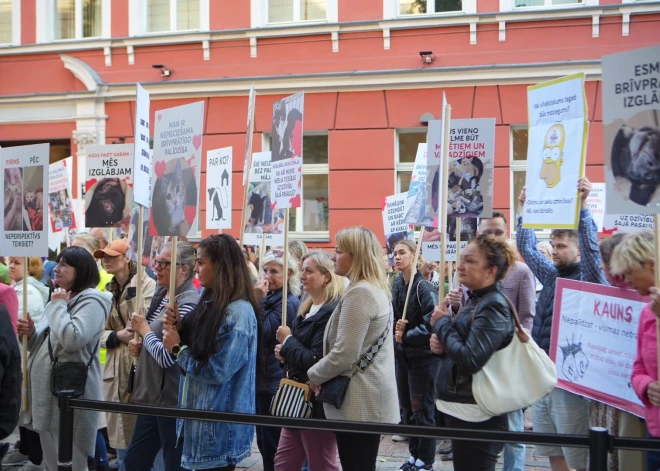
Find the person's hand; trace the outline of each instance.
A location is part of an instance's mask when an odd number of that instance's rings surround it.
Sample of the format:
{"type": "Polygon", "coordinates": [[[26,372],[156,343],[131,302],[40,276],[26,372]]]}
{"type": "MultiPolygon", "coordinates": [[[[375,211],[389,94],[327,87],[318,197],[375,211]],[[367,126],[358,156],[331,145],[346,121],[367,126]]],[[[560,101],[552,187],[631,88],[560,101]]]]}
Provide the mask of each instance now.
{"type": "Polygon", "coordinates": [[[588,178],[584,177],[578,180],[578,190],[581,202],[581,209],[583,210],[587,208],[587,199],[592,189],[592,185],[588,178]]]}
{"type": "Polygon", "coordinates": [[[312,390],[317,397],[320,396],[322,390],[322,386],[313,384],[310,383],[309,385],[311,390],[312,390]]]}
{"type": "Polygon", "coordinates": [[[29,340],[35,332],[35,328],[34,323],[28,311],[25,318],[18,318],[17,329],[19,336],[26,335],[29,340]]]}
{"type": "Polygon", "coordinates": [[[164,317],[164,325],[169,329],[173,328],[177,330],[181,327],[181,321],[177,303],[176,300],[172,303],[167,304],[163,317],[164,317]]]}
{"type": "Polygon", "coordinates": [[[136,358],[139,357],[141,349],[142,349],[142,339],[134,340],[136,339],[131,339],[128,344],[129,352],[131,356],[136,358]]]}
{"type": "Polygon", "coordinates": [[[179,334],[177,330],[173,329],[164,328],[162,332],[163,334],[163,340],[162,342],[165,347],[167,351],[171,353],[173,347],[181,342],[179,334]]]}
{"type": "Polygon", "coordinates": [[[286,338],[290,335],[291,335],[291,329],[287,326],[281,326],[277,329],[276,334],[276,338],[278,342],[283,343],[286,338]]]}
{"type": "Polygon", "coordinates": [[[258,295],[262,297],[262,298],[267,296],[268,292],[268,280],[264,279],[260,279],[262,280],[257,281],[255,285],[255,289],[256,289],[258,295]]]}
{"type": "Polygon", "coordinates": [[[647,391],[647,396],[652,405],[656,407],[660,407],[660,382],[656,381],[649,384],[647,391]]]}
{"type": "Polygon", "coordinates": [[[133,313],[133,316],[131,318],[131,322],[132,328],[134,332],[138,332],[144,338],[151,330],[146,319],[143,314],[145,310],[141,309],[140,311],[140,315],[133,313]]]}
{"type": "Polygon", "coordinates": [[[117,339],[121,342],[127,345],[128,345],[131,340],[133,340],[134,336],[134,330],[131,328],[126,328],[122,330],[121,330],[116,333],[117,339]]]}
{"type": "Polygon", "coordinates": [[[402,344],[403,342],[403,336],[405,332],[403,331],[396,331],[395,334],[395,339],[396,343],[402,344]]]}
{"type": "Polygon", "coordinates": [[[68,298],[68,293],[62,288],[56,288],[53,292],[51,296],[51,301],[62,300],[66,301],[68,298]]]}
{"type": "Polygon", "coordinates": [[[660,288],[656,287],[651,287],[650,290],[651,306],[652,310],[658,319],[660,319],[660,288]]]}
{"type": "Polygon", "coordinates": [[[407,323],[408,325],[408,320],[398,319],[395,326],[395,332],[400,332],[398,331],[405,332],[406,328],[407,323]]]}
{"type": "Polygon", "coordinates": [[[462,298],[462,293],[461,289],[453,289],[448,293],[447,298],[450,304],[454,310],[455,311],[459,309],[461,300],[462,298]]]}
{"type": "Polygon", "coordinates": [[[437,335],[436,334],[432,334],[430,341],[430,348],[433,354],[442,354],[444,353],[444,349],[437,335]]]}
{"type": "Polygon", "coordinates": [[[449,316],[449,313],[446,306],[442,305],[435,307],[431,318],[431,324],[432,326],[441,318],[445,316],[449,316]]]}
{"type": "Polygon", "coordinates": [[[523,188],[520,193],[518,197],[518,201],[520,206],[524,206],[526,199],[526,186],[523,186],[523,188]]]}
{"type": "Polygon", "coordinates": [[[278,344],[277,346],[276,344],[274,351],[276,359],[283,363],[285,362],[285,359],[280,355],[281,347],[282,349],[282,344],[278,344]]]}

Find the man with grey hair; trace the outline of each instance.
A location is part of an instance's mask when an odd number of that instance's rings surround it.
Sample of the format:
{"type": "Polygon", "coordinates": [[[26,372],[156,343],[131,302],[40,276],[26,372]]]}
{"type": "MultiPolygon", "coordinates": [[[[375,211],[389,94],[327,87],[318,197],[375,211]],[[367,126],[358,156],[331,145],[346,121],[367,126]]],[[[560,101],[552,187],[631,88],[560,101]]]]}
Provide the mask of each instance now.
{"type": "Polygon", "coordinates": [[[103,250],[108,244],[108,242],[105,230],[102,228],[93,228],[90,230],[90,234],[97,238],[100,244],[100,249],[103,250]]]}

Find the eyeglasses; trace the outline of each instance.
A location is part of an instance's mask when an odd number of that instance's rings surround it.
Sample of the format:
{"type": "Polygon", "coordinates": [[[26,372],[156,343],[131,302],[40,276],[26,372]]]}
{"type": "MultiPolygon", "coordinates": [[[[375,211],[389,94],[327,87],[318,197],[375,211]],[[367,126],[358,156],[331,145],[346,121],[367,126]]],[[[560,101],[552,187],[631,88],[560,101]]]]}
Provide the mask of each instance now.
{"type": "Polygon", "coordinates": [[[505,231],[500,229],[494,230],[490,230],[488,229],[481,232],[483,235],[500,237],[504,235],[505,233],[505,231]]]}
{"type": "MultiPolygon", "coordinates": [[[[155,259],[153,260],[154,264],[154,267],[156,267],[160,269],[166,269],[173,263],[170,261],[159,259],[155,259]]],[[[180,266],[182,264],[178,263],[175,265],[180,266]]]]}

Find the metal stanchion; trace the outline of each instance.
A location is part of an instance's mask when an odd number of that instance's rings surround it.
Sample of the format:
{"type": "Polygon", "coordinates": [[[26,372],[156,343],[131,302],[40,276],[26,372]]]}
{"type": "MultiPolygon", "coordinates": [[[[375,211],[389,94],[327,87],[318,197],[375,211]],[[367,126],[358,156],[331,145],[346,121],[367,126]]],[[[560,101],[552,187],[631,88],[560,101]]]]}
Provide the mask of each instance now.
{"type": "Polygon", "coordinates": [[[59,395],[60,420],[59,427],[58,460],[58,471],[72,471],[72,466],[74,415],[74,410],[69,405],[72,394],[68,392],[64,392],[59,395]]]}
{"type": "Polygon", "coordinates": [[[591,427],[589,434],[590,441],[589,452],[589,471],[607,471],[608,452],[610,448],[610,436],[606,428],[598,427],[591,427]]]}

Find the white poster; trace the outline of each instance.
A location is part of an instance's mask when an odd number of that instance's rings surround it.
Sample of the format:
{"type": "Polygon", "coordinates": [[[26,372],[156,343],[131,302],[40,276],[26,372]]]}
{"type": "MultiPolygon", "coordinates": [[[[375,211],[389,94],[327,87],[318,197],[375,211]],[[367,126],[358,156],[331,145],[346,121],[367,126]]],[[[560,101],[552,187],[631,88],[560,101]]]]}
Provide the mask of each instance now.
{"type": "Polygon", "coordinates": [[[301,207],[303,147],[303,127],[304,93],[298,93],[273,103],[272,138],[271,136],[272,172],[271,200],[274,208],[280,209],[295,208],[301,207]]]}
{"type": "MultiPolygon", "coordinates": [[[[422,240],[422,247],[421,251],[426,261],[440,262],[441,235],[438,229],[434,227],[426,227],[422,240]]],[[[452,262],[457,261],[456,243],[457,219],[453,214],[447,217],[448,240],[446,244],[445,257],[445,262],[452,262]]],[[[461,243],[461,249],[465,247],[471,239],[476,236],[478,218],[471,218],[461,217],[461,233],[460,237],[461,243]]]]}
{"type": "Polygon", "coordinates": [[[427,135],[427,164],[426,187],[426,205],[425,216],[434,219],[433,227],[437,227],[439,218],[444,217],[441,210],[443,206],[439,204],[443,189],[439,186],[439,182],[444,181],[442,160],[443,156],[444,140],[444,128],[443,124],[446,118],[445,114],[447,102],[445,93],[443,91],[443,98],[441,116],[441,120],[430,120],[427,124],[428,128],[427,135]]]}
{"type": "Polygon", "coordinates": [[[151,172],[150,142],[150,99],[149,94],[140,84],[136,84],[136,102],[135,125],[134,172],[133,170],[134,184],[134,201],[139,204],[145,207],[149,207],[151,203],[151,196],[149,192],[149,184],[151,172]]]}
{"type": "Polygon", "coordinates": [[[266,245],[270,247],[278,247],[284,245],[284,220],[285,210],[276,208],[271,203],[271,185],[272,173],[270,152],[253,153],[247,204],[244,212],[245,216],[244,241],[245,245],[255,245],[260,246],[264,234],[266,234],[266,245]]]}
{"type": "Polygon", "coordinates": [[[220,148],[222,149],[211,150],[207,152],[207,177],[206,181],[207,185],[206,224],[206,229],[227,229],[231,228],[232,209],[232,147],[220,148]]]}
{"type": "Polygon", "coordinates": [[[587,108],[584,90],[584,73],[570,76],[528,87],[528,103],[529,125],[526,182],[526,199],[523,218],[523,228],[556,228],[577,229],[578,225],[580,202],[577,189],[577,184],[584,171],[587,133],[587,108]]]}
{"type": "Polygon", "coordinates": [[[427,174],[427,145],[424,143],[419,143],[412,173],[408,192],[406,192],[405,204],[402,210],[402,222],[408,223],[414,225],[433,226],[436,217],[426,215],[427,186],[426,182],[427,174]]]}
{"type": "Polygon", "coordinates": [[[204,101],[189,104],[158,111],[156,115],[153,156],[153,167],[154,179],[149,231],[150,235],[167,236],[198,236],[198,214],[204,111],[204,101]]]}
{"type": "Polygon", "coordinates": [[[605,214],[605,183],[592,183],[592,188],[587,200],[587,205],[592,215],[592,217],[598,229],[598,232],[602,232],[605,214]]]}
{"type": "Polygon", "coordinates": [[[619,53],[602,57],[602,90],[605,166],[605,182],[608,189],[606,204],[608,213],[617,214],[660,214],[660,192],[656,190],[660,182],[660,46],[656,45],[652,47],[619,53]]]}
{"type": "Polygon", "coordinates": [[[382,214],[387,253],[388,261],[389,266],[393,266],[393,251],[396,244],[405,239],[414,240],[414,235],[413,226],[404,220],[405,206],[410,192],[406,192],[382,198],[382,214]]]}
{"type": "Polygon", "coordinates": [[[52,233],[61,232],[63,228],[67,227],[76,228],[76,221],[71,202],[71,184],[70,179],[72,158],[67,158],[49,165],[49,180],[48,199],[47,203],[49,211],[49,217],[52,233]]]}
{"type": "Polygon", "coordinates": [[[604,183],[592,183],[592,190],[587,200],[588,205],[599,232],[609,235],[616,233],[622,233],[637,232],[646,229],[654,229],[654,219],[653,215],[645,214],[626,214],[622,215],[616,214],[608,214],[605,212],[606,204],[606,189],[604,183]]]}
{"type": "Polygon", "coordinates": [[[0,161],[3,172],[3,177],[0,181],[0,194],[4,195],[4,220],[2,237],[0,245],[0,252],[4,256],[26,257],[43,256],[48,256],[48,227],[46,203],[44,196],[49,187],[48,183],[50,148],[49,143],[5,148],[0,150],[0,161]]]}
{"type": "Polygon", "coordinates": [[[248,105],[247,122],[246,139],[244,160],[243,173],[243,186],[247,185],[248,177],[248,170],[249,156],[252,150],[252,145],[254,125],[254,117],[256,98],[254,82],[250,88],[248,105]]]}

